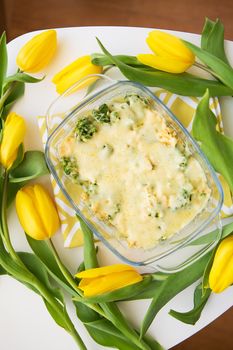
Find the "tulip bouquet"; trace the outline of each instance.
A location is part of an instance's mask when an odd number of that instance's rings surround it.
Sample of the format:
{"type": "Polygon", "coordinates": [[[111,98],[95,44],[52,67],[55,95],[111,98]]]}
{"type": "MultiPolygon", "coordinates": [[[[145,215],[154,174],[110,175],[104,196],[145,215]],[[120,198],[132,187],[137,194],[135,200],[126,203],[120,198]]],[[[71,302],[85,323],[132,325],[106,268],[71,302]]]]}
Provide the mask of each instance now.
{"type": "Polygon", "coordinates": [[[215,23],[207,18],[201,37],[201,47],[180,39],[170,34],[156,30],[149,33],[146,41],[153,53],[151,54],[140,54],[136,56],[118,55],[114,56],[110,54],[98,39],[99,44],[104,54],[92,54],[92,63],[96,65],[103,66],[109,65],[118,67],[125,77],[130,80],[142,83],[147,86],[163,88],[177,94],[187,96],[202,96],[208,88],[211,96],[233,96],[233,69],[229,63],[224,50],[224,28],[222,23],[218,19],[215,23]],[[211,74],[216,79],[204,79],[185,71],[193,65],[211,74]],[[196,57],[199,61],[195,61],[196,57]]]}
{"type": "MultiPolygon", "coordinates": [[[[194,305],[192,310],[184,313],[170,309],[170,315],[187,324],[195,324],[200,317],[202,311],[212,292],[219,293],[233,283],[232,264],[233,241],[232,243],[233,223],[224,226],[221,240],[218,246],[200,259],[179,272],[168,275],[161,273],[141,274],[133,267],[123,264],[99,267],[97,253],[92,232],[80,218],[81,227],[84,234],[84,258],[75,274],[71,273],[60,258],[52,239],[60,225],[58,214],[55,204],[45,188],[38,184],[28,184],[28,182],[48,173],[43,153],[39,151],[24,151],[23,143],[26,130],[25,122],[23,118],[10,110],[14,101],[23,94],[24,84],[41,81],[24,73],[37,72],[48,65],[56,50],[56,31],[50,30],[33,37],[20,51],[16,60],[19,68],[16,74],[6,77],[7,65],[6,39],[3,33],[0,42],[0,104],[1,122],[0,167],[0,274],[8,274],[42,297],[48,311],[57,324],[65,329],[74,339],[81,350],[87,348],[70,319],[63,294],[65,291],[71,298],[78,318],[82,321],[90,335],[98,344],[123,350],[158,350],[162,348],[156,340],[145,335],[158,312],[177,294],[190,285],[199,280],[194,293],[194,305]],[[32,253],[16,252],[12,243],[8,225],[7,212],[14,199],[19,220],[25,232],[32,253]],[[139,332],[129,323],[118,307],[117,302],[126,302],[140,299],[152,299],[145,316],[139,332]]],[[[209,107],[209,96],[233,95],[233,71],[224,52],[223,39],[224,32],[222,23],[207,20],[202,35],[201,48],[165,33],[154,31],[148,34],[147,43],[155,54],[140,54],[136,57],[123,55],[113,56],[99,43],[104,53],[79,58],[56,74],[53,80],[58,93],[62,93],[80,79],[90,74],[99,74],[114,66],[119,68],[127,78],[151,86],[162,87],[178,94],[194,96],[204,95],[198,106],[193,124],[193,135],[201,146],[216,170],[222,174],[233,192],[233,140],[219,133],[216,128],[216,121],[209,107]],[[217,80],[204,79],[184,72],[193,64],[213,75],[217,80]],[[195,62],[195,56],[203,62],[195,62]]],[[[192,246],[212,242],[215,232],[211,232],[192,242],[192,246]]],[[[91,87],[96,83],[94,76],[84,82],[91,87]]]]}

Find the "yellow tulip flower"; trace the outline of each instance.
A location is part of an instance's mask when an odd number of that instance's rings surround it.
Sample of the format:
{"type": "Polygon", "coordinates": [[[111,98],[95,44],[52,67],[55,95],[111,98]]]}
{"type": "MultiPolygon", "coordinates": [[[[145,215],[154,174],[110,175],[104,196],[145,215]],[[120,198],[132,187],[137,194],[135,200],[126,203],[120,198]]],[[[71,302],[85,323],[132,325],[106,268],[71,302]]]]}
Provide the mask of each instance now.
{"type": "Polygon", "coordinates": [[[54,235],[58,229],[60,225],[59,219],[55,204],[46,190],[40,185],[36,184],[37,185],[28,186],[24,187],[17,192],[16,199],[16,209],[19,220],[24,230],[28,235],[37,240],[42,240],[47,239],[54,235]]]}
{"type": "MultiPolygon", "coordinates": [[[[91,74],[102,74],[103,67],[92,64],[90,55],[86,55],[79,58],[64,68],[53,77],[52,81],[56,86],[56,91],[61,94],[78,81],[83,78],[91,74]]],[[[77,90],[85,87],[89,85],[94,82],[98,78],[93,77],[79,84],[75,89],[77,90]]]]}
{"type": "Polygon", "coordinates": [[[24,45],[20,50],[17,56],[16,60],[17,66],[23,71],[33,73],[38,72],[48,65],[55,53],[57,46],[57,34],[55,30],[47,30],[35,36],[24,45]]]}
{"type": "Polygon", "coordinates": [[[191,66],[195,63],[195,57],[191,51],[185,45],[182,40],[172,35],[158,30],[153,30],[155,31],[150,32],[146,40],[147,44],[154,53],[155,54],[139,54],[137,57],[140,62],[144,64],[152,67],[156,69],[172,73],[181,73],[187,70],[191,66]]]}
{"type": "Polygon", "coordinates": [[[233,284],[233,236],[229,236],[222,241],[218,247],[216,252],[211,270],[209,276],[209,286],[212,291],[216,293],[220,293],[228,287],[233,284]]]}
{"type": "Polygon", "coordinates": [[[132,284],[142,281],[142,276],[131,266],[123,264],[114,265],[97,268],[86,270],[76,274],[76,277],[80,278],[81,280],[78,287],[84,292],[84,297],[90,297],[108,292],[119,289],[132,284]]]}
{"type": "Polygon", "coordinates": [[[20,116],[13,112],[11,112],[7,117],[3,130],[3,134],[0,149],[0,161],[3,166],[7,169],[11,167],[17,156],[19,146],[23,141],[25,136],[26,130],[26,125],[24,119],[20,116]]]}

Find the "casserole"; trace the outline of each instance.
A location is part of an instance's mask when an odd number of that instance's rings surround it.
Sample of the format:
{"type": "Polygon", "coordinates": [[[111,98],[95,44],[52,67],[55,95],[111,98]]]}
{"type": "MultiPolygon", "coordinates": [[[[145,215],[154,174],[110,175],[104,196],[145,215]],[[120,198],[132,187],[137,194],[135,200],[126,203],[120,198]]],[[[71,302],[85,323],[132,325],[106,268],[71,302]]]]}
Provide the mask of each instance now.
{"type": "MultiPolygon", "coordinates": [[[[186,130],[166,106],[149,90],[140,84],[127,81],[121,81],[112,84],[89,96],[80,102],[73,95],[71,99],[74,106],[65,112],[57,109],[56,113],[52,113],[50,107],[48,118],[56,118],[56,114],[60,114],[64,113],[64,118],[60,125],[53,130],[47,141],[45,153],[47,162],[51,172],[61,189],[79,216],[81,216],[97,236],[109,249],[126,262],[136,265],[145,265],[156,261],[161,263],[162,259],[176,251],[181,251],[180,248],[187,244],[197,236],[206,232],[211,225],[217,225],[216,236],[211,245],[204,247],[202,246],[199,252],[195,252],[195,259],[216,244],[221,230],[218,217],[219,212],[221,208],[223,198],[221,186],[216,175],[208,161],[197,144],[186,130]],[[144,244],[142,240],[140,244],[129,244],[129,240],[125,239],[120,231],[118,230],[119,226],[102,218],[97,211],[93,210],[93,206],[88,203],[84,195],[84,187],[78,185],[68,176],[64,173],[64,166],[61,161],[61,146],[70,136],[77,125],[77,121],[82,121],[86,115],[92,111],[97,111],[101,106],[105,105],[109,106],[114,101],[124,98],[124,96],[138,96],[142,100],[146,100],[150,101],[150,109],[158,114],[165,126],[174,132],[177,143],[188,149],[190,159],[197,163],[206,180],[208,191],[208,199],[200,210],[185,225],[166,237],[161,236],[151,244],[144,244]]],[[[58,102],[66,104],[65,97],[69,96],[69,92],[58,102]]],[[[179,221],[179,217],[173,216],[174,223],[179,221]]],[[[156,210],[155,216],[160,215],[156,210]]],[[[190,257],[188,253],[188,260],[191,261],[190,257]]],[[[89,140],[78,140],[83,142],[89,140]]],[[[187,198],[187,188],[185,194],[187,198]]],[[[142,237],[143,231],[140,232],[142,237]]]]}

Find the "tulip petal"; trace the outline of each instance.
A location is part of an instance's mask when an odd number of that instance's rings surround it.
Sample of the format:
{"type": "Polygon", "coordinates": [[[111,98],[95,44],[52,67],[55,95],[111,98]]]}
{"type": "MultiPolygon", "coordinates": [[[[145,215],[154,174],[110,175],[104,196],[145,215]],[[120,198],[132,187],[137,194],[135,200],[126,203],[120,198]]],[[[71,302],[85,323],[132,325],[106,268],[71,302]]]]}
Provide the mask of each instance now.
{"type": "Polygon", "coordinates": [[[34,192],[35,204],[36,208],[44,229],[44,234],[46,234],[49,239],[58,229],[60,225],[60,223],[58,215],[55,204],[54,203],[48,193],[41,185],[37,184],[38,185],[34,185],[34,192]]]}
{"type": "Polygon", "coordinates": [[[121,288],[139,282],[143,279],[141,275],[138,272],[134,271],[125,271],[121,272],[117,272],[93,279],[90,283],[85,286],[81,286],[85,297],[90,297],[92,296],[101,294],[121,288]]]}
{"type": "MultiPolygon", "coordinates": [[[[90,56],[82,56],[64,68],[58,73],[53,77],[52,81],[56,86],[56,91],[61,94],[81,79],[91,74],[98,74],[102,73],[103,67],[92,64],[90,56]]],[[[76,90],[83,88],[89,85],[97,79],[97,77],[92,77],[79,84],[75,89],[76,90]]]]}
{"type": "Polygon", "coordinates": [[[195,59],[195,57],[191,50],[188,49],[185,45],[179,38],[168,33],[156,30],[150,32],[147,39],[146,40],[148,45],[151,49],[157,55],[165,57],[173,57],[183,61],[186,61],[190,66],[194,63],[195,59]]]}
{"type": "Polygon", "coordinates": [[[190,66],[190,65],[184,62],[174,58],[156,56],[152,54],[141,54],[137,55],[137,58],[140,62],[144,64],[152,67],[159,70],[172,73],[182,73],[187,70],[190,66]]]}
{"type": "Polygon", "coordinates": [[[80,288],[78,289],[84,290],[87,285],[93,282],[93,281],[98,279],[100,277],[95,277],[97,278],[85,278],[81,279],[81,280],[78,286],[80,288]]]}
{"type": "Polygon", "coordinates": [[[47,66],[50,61],[54,55],[57,47],[57,35],[55,30],[47,30],[35,36],[24,45],[20,50],[16,58],[16,62],[19,68],[23,71],[32,73],[37,72],[41,70],[46,66],[47,66]]]}
{"type": "Polygon", "coordinates": [[[12,112],[8,115],[3,131],[3,136],[1,144],[0,153],[0,160],[2,164],[5,168],[9,168],[17,157],[18,148],[23,141],[26,133],[26,125],[24,119],[20,116],[13,112],[12,112]]]}
{"type": "Polygon", "coordinates": [[[136,271],[132,266],[124,264],[115,264],[113,265],[96,268],[90,269],[77,273],[75,276],[79,278],[86,278],[84,279],[90,278],[94,278],[110,274],[110,273],[126,271],[133,270],[131,271],[136,271]]]}
{"type": "Polygon", "coordinates": [[[43,226],[39,216],[35,207],[34,196],[34,191],[33,186],[28,186],[23,188],[17,192],[16,199],[16,209],[19,220],[25,232],[33,238],[37,240],[43,240],[45,237],[44,227],[43,226]]]}

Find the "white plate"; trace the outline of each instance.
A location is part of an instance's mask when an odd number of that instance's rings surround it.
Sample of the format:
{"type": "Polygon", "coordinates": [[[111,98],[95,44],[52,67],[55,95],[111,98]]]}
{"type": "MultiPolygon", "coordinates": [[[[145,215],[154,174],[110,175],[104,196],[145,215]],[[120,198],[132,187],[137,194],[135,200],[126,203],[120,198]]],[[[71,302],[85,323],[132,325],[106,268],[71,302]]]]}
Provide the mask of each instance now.
{"type": "MultiPolygon", "coordinates": [[[[149,29],[144,28],[122,27],[82,27],[80,28],[68,28],[58,29],[59,46],[57,54],[50,66],[46,68],[46,79],[38,84],[28,84],[23,98],[14,106],[14,110],[26,118],[28,130],[25,145],[27,149],[35,149],[42,148],[36,119],[37,115],[44,115],[49,104],[57,96],[51,78],[58,70],[79,56],[100,51],[95,39],[97,35],[111,53],[116,54],[124,53],[133,55],[142,52],[149,51],[144,41],[149,29]]],[[[45,308],[41,299],[23,286],[9,277],[0,277],[0,330],[1,348],[9,350],[38,350],[42,349],[73,350],[77,348],[71,337],[62,329],[58,327],[50,317],[45,308]]],[[[192,299],[194,286],[191,286],[177,296],[161,310],[150,328],[149,333],[155,337],[167,349],[179,343],[207,325],[233,305],[232,293],[233,288],[230,288],[220,295],[212,295],[199,320],[195,326],[186,325],[169,316],[168,311],[172,308],[182,311],[189,310],[192,306],[192,299]]],[[[140,324],[150,301],[138,301],[121,304],[122,308],[127,316],[137,328],[140,324]]],[[[58,234],[54,240],[66,264],[74,271],[77,265],[82,259],[82,249],[64,250],[61,236],[58,234]]],[[[22,230],[17,221],[13,207],[10,211],[10,227],[14,244],[18,251],[28,249],[22,230]]],[[[28,33],[14,40],[8,44],[9,63],[9,73],[14,73],[16,69],[15,58],[19,48],[36,33],[28,33]]],[[[221,99],[224,122],[228,134],[233,135],[232,113],[233,109],[233,99],[230,97],[221,99]]],[[[69,310],[74,322],[89,350],[98,350],[103,348],[92,341],[84,327],[76,318],[74,310],[70,304],[69,310]]],[[[99,256],[101,264],[110,264],[116,262],[116,258],[101,245],[99,256]]],[[[199,43],[200,35],[178,32],[172,32],[194,43],[199,43]]],[[[233,43],[228,41],[226,45],[228,54],[233,64],[233,43]]],[[[50,184],[46,176],[42,181],[46,184],[50,184]]]]}

